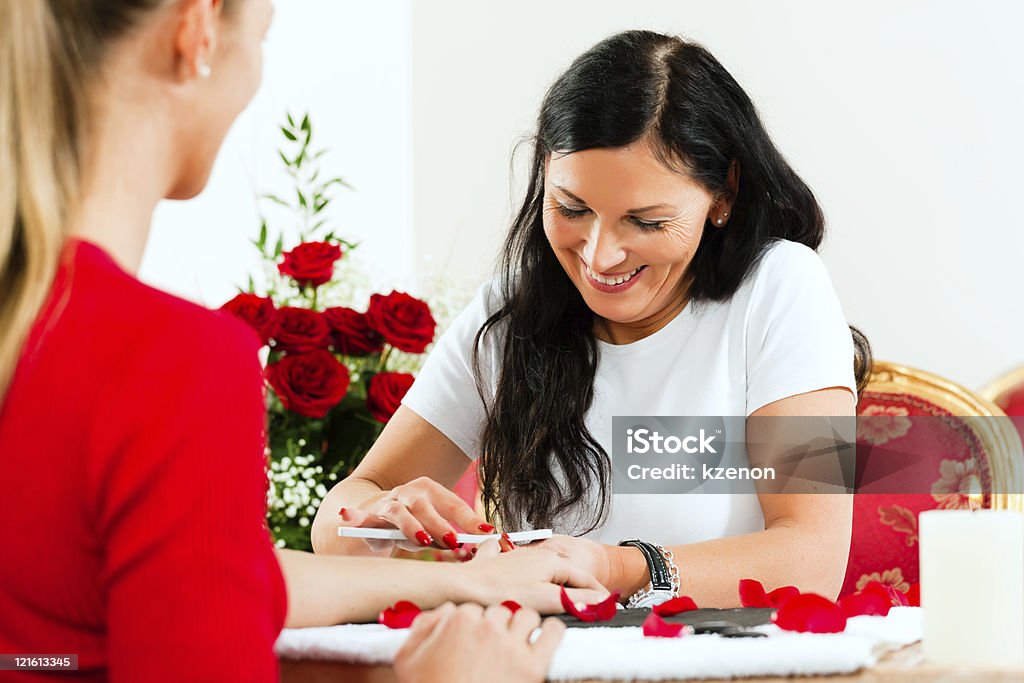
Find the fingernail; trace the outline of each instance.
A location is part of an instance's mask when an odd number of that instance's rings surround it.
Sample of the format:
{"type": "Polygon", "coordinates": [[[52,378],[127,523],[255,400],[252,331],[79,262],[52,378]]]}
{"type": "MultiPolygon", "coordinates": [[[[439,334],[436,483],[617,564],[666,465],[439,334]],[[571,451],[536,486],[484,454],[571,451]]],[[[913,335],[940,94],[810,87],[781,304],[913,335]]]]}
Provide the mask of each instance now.
{"type": "Polygon", "coordinates": [[[508,544],[508,550],[513,550],[517,548],[517,547],[512,541],[508,535],[507,532],[503,532],[501,536],[502,540],[508,544]]]}
{"type": "Polygon", "coordinates": [[[473,547],[470,552],[471,552],[471,555],[475,556],[477,553],[477,548],[475,547],[473,547]]]}
{"type": "Polygon", "coordinates": [[[414,535],[418,543],[423,546],[428,546],[432,544],[433,540],[431,536],[424,530],[420,530],[414,535]]]}
{"type": "Polygon", "coordinates": [[[450,531],[451,532],[446,533],[442,538],[443,543],[450,549],[455,549],[460,546],[457,541],[455,533],[450,531]]]}
{"type": "Polygon", "coordinates": [[[344,519],[346,515],[346,508],[342,507],[339,511],[339,516],[340,516],[344,519]]]}
{"type": "Polygon", "coordinates": [[[478,525],[478,530],[484,533],[490,533],[494,531],[495,527],[490,524],[483,523],[478,525]]]}

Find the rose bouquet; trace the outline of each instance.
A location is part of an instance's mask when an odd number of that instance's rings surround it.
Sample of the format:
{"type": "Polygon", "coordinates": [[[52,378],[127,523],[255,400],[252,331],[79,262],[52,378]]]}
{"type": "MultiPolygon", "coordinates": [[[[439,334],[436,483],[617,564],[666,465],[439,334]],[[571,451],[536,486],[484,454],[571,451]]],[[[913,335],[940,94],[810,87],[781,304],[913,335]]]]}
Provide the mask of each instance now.
{"type": "Polygon", "coordinates": [[[264,218],[256,244],[265,267],[266,286],[261,293],[250,276],[248,287],[222,307],[251,325],[264,344],[267,393],[269,469],[268,522],[278,546],[310,550],[309,525],[329,486],[350,472],[368,450],[413,383],[413,371],[436,333],[436,323],[428,304],[405,293],[371,294],[364,311],[356,309],[360,275],[349,255],[357,246],[327,231],[324,211],[330,203],[330,188],[346,184],[339,178],[321,180],[317,161],[323,152],[310,152],[312,128],[307,115],[297,125],[291,116],[281,130],[287,142],[279,154],[296,185],[296,201],[288,202],[273,194],[265,198],[299,216],[299,244],[285,251],[283,230],[274,243],[268,236],[268,222],[264,218]]]}

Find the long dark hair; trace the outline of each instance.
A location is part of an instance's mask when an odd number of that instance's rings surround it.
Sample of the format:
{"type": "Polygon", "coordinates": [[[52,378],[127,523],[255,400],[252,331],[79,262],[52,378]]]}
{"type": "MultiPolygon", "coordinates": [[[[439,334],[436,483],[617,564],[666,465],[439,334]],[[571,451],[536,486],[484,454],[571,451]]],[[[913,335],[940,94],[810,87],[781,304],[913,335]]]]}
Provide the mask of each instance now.
{"type": "MultiPolygon", "coordinates": [[[[544,160],[553,152],[568,153],[596,148],[621,148],[643,139],[651,141],[663,163],[690,176],[715,198],[726,193],[730,162],[737,162],[742,175],[727,229],[706,229],[688,269],[690,302],[729,300],[774,239],[782,238],[818,249],[824,234],[824,216],[815,196],[776,149],[748,96],[723,66],[701,45],[649,31],[627,31],[605,39],[574,61],[548,90],[540,110],[527,194],[507,236],[500,265],[500,308],[484,322],[475,339],[474,366],[482,399],[485,395],[478,356],[482,337],[490,331],[500,340],[500,369],[493,401],[483,400],[488,409],[479,462],[483,503],[506,523],[550,526],[572,511],[581,525],[592,531],[606,519],[609,496],[610,464],[608,455],[587,428],[584,419],[593,401],[598,349],[593,330],[594,316],[560,264],[543,233],[544,160]],[[596,487],[599,506],[583,506],[596,487]]],[[[872,360],[865,335],[851,327],[856,353],[853,362],[859,390],[865,385],[872,360]]]]}

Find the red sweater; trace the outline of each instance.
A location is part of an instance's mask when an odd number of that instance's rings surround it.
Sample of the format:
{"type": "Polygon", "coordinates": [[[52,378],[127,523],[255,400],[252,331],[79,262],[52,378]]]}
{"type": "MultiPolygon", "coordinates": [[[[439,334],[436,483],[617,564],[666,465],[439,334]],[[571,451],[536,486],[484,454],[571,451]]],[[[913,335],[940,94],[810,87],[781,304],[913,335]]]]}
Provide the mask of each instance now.
{"type": "MultiPolygon", "coordinates": [[[[277,681],[277,664],[271,648],[285,620],[285,588],[264,521],[266,498],[262,380],[255,336],[244,324],[143,285],[93,244],[71,241],[51,295],[27,343],[0,414],[0,653],[78,654],[80,673],[95,681],[277,681]]],[[[0,671],[0,680],[26,682],[68,675],[0,671]]]]}

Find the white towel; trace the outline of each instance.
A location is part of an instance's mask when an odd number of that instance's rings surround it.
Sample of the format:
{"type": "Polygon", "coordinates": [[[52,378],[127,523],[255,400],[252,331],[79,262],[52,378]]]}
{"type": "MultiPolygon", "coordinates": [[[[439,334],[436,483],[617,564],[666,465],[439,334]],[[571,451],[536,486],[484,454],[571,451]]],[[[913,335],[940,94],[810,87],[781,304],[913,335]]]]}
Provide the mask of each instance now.
{"type": "MultiPolygon", "coordinates": [[[[882,654],[920,640],[922,631],[921,608],[894,607],[887,617],[861,616],[849,619],[845,632],[836,634],[809,634],[786,632],[772,625],[758,627],[768,638],[726,638],[716,635],[696,635],[673,639],[643,637],[640,627],[569,629],[553,660],[548,676],[550,680],[597,679],[716,679],[749,676],[817,675],[849,673],[876,663],[882,654]]],[[[367,664],[389,664],[407,636],[408,630],[394,630],[378,625],[343,625],[331,627],[283,630],[275,647],[278,656],[285,659],[338,661],[367,664]]]]}

